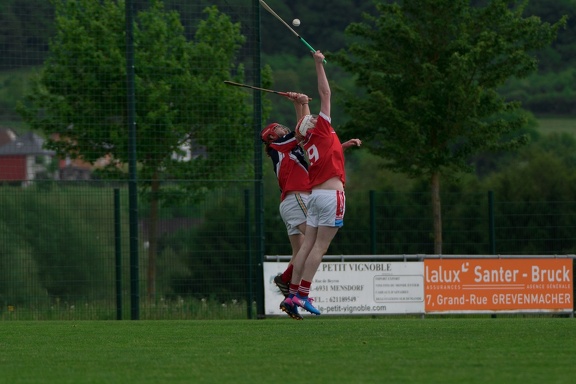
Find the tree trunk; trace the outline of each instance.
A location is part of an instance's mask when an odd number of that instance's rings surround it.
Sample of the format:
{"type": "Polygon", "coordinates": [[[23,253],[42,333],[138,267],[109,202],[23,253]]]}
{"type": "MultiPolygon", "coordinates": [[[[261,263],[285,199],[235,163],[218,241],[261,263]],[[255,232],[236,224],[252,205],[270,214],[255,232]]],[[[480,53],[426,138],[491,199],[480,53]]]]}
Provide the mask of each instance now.
{"type": "Polygon", "coordinates": [[[434,239],[434,254],[438,255],[442,255],[442,220],[441,209],[440,186],[440,172],[433,172],[431,179],[431,191],[432,209],[433,217],[434,239]]]}
{"type": "Polygon", "coordinates": [[[156,296],[156,267],[157,245],[158,206],[158,193],[160,186],[156,172],[154,174],[151,186],[150,205],[150,212],[148,230],[148,239],[149,243],[148,254],[147,288],[147,296],[149,303],[154,303],[156,296]]]}

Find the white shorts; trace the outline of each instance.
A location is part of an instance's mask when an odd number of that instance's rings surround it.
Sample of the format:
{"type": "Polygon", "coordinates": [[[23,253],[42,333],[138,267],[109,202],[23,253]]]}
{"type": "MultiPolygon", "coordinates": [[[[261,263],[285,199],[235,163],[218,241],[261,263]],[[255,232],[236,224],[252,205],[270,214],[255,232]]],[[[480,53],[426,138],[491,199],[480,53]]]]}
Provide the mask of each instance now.
{"type": "Polygon", "coordinates": [[[317,190],[312,190],[308,203],[308,210],[307,225],[314,227],[322,226],[335,227],[342,227],[345,210],[345,194],[343,191],[315,189],[317,190]]]}
{"type": "Polygon", "coordinates": [[[309,194],[295,193],[288,194],[279,206],[280,214],[287,228],[288,235],[297,235],[302,233],[298,230],[298,225],[305,223],[307,216],[307,205],[309,197],[309,194]]]}

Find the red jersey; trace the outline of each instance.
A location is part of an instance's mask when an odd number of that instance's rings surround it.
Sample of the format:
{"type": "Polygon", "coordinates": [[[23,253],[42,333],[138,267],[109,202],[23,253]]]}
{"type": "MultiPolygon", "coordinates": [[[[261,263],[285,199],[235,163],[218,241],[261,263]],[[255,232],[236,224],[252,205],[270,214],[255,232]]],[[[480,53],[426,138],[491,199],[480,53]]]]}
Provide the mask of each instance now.
{"type": "Polygon", "coordinates": [[[268,154],[272,160],[275,174],[276,174],[281,192],[281,202],[285,199],[287,193],[296,191],[307,192],[311,190],[309,182],[308,167],[306,160],[304,150],[298,144],[292,132],[271,143],[268,148],[268,154]]]}
{"type": "Polygon", "coordinates": [[[303,143],[304,148],[308,154],[309,166],[308,170],[309,174],[310,186],[313,187],[318,185],[333,177],[338,177],[345,185],[345,169],[343,149],[340,141],[336,133],[330,123],[330,118],[324,114],[320,113],[315,127],[309,130],[303,143]]]}

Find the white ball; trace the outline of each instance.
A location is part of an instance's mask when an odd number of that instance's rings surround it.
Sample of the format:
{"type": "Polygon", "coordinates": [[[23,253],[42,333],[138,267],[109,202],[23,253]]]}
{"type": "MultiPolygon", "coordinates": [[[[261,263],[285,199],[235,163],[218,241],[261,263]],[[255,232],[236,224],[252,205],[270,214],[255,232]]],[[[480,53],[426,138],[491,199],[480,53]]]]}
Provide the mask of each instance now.
{"type": "Polygon", "coordinates": [[[298,27],[300,24],[300,20],[298,19],[294,19],[292,22],[293,26],[298,27]]]}

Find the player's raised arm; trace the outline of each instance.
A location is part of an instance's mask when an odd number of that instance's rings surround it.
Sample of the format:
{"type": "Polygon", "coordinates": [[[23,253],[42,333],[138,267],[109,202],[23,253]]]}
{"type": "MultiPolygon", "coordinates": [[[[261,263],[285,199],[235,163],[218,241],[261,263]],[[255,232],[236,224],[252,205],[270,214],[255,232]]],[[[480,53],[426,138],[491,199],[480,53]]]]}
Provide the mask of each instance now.
{"type": "Polygon", "coordinates": [[[321,101],[321,106],[320,111],[326,115],[326,116],[330,117],[331,97],[331,92],[329,84],[326,75],[323,62],[325,57],[320,51],[316,51],[314,54],[315,65],[317,74],[318,90],[321,101]]]}
{"type": "Polygon", "coordinates": [[[303,116],[310,114],[309,106],[308,104],[311,99],[305,94],[301,93],[292,92],[288,92],[285,97],[291,100],[293,103],[296,115],[296,121],[300,121],[303,116]]]}

